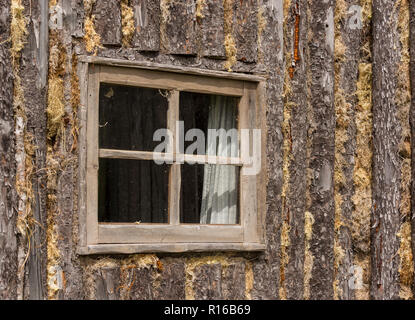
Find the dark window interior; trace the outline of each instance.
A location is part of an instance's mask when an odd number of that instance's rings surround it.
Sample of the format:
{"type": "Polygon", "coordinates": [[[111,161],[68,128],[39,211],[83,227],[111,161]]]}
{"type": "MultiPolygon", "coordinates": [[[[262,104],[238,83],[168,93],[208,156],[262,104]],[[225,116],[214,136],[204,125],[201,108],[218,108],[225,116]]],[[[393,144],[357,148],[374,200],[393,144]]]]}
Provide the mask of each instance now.
{"type": "Polygon", "coordinates": [[[142,88],[101,83],[100,88],[99,109],[99,148],[141,151],[152,151],[161,142],[153,141],[153,135],[156,130],[162,128],[167,128],[167,115],[168,103],[167,98],[163,96],[161,91],[157,89],[142,88]]]}
{"type": "MultiPolygon", "coordinates": [[[[168,223],[168,195],[169,169],[167,165],[157,165],[152,161],[109,159],[100,159],[99,164],[99,222],[125,222],[168,223]]],[[[161,142],[153,141],[153,132],[160,128],[166,128],[168,101],[158,89],[152,89],[117,85],[101,83],[100,89],[99,114],[99,148],[144,151],[152,151],[161,142]]]]}
{"type": "Polygon", "coordinates": [[[137,160],[105,159],[101,158],[99,161],[99,222],[125,222],[132,223],[136,222],[147,223],[168,223],[168,199],[169,165],[157,165],[153,161],[137,160]]]}
{"type": "MultiPolygon", "coordinates": [[[[184,122],[184,134],[191,129],[199,129],[203,131],[205,137],[207,138],[208,120],[210,104],[211,104],[211,95],[205,94],[194,93],[186,92],[180,92],[180,102],[179,119],[184,122]]],[[[184,137],[180,137],[180,141],[184,141],[184,147],[183,151],[185,151],[189,145],[193,144],[193,141],[185,141],[184,137]]]]}

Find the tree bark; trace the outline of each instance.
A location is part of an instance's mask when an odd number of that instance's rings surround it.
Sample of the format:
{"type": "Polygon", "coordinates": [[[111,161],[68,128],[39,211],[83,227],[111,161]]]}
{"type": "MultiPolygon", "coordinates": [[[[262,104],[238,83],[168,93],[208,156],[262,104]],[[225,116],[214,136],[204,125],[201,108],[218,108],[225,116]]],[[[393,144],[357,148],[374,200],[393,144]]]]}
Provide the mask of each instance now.
{"type": "MultiPolygon", "coordinates": [[[[411,94],[412,99],[411,102],[410,116],[411,130],[411,151],[412,149],[411,157],[412,170],[411,199],[411,212],[412,230],[411,234],[412,244],[413,264],[415,269],[415,202],[415,3],[412,1],[409,2],[410,14],[410,33],[410,56],[411,94]]],[[[414,281],[412,290],[415,291],[415,279],[414,281]]]]}
{"type": "Polygon", "coordinates": [[[309,26],[313,36],[309,41],[311,81],[310,85],[311,91],[310,99],[312,114],[310,121],[310,131],[311,147],[309,168],[311,172],[310,191],[310,201],[308,210],[314,218],[314,226],[312,230],[311,251],[314,260],[310,282],[310,299],[333,299],[333,265],[334,261],[333,254],[334,230],[334,185],[333,181],[334,167],[334,138],[335,124],[334,101],[334,15],[335,1],[331,0],[326,2],[314,1],[310,4],[311,21],[309,26]]]}
{"type": "Polygon", "coordinates": [[[400,60],[400,52],[395,49],[400,47],[397,26],[398,17],[397,12],[394,8],[394,3],[386,0],[374,0],[373,5],[373,124],[374,151],[373,164],[373,209],[371,225],[371,298],[376,299],[398,299],[399,287],[398,268],[399,258],[396,254],[399,248],[399,243],[397,236],[400,225],[399,203],[401,198],[400,191],[400,178],[401,160],[399,156],[399,145],[401,129],[397,113],[397,106],[395,101],[397,86],[396,69],[400,60]]]}
{"type": "Polygon", "coordinates": [[[0,77],[1,81],[0,94],[0,300],[11,299],[16,299],[17,295],[17,250],[16,227],[16,212],[14,208],[17,199],[15,188],[15,176],[16,168],[14,156],[14,147],[15,143],[14,136],[13,88],[12,64],[11,60],[10,51],[11,42],[9,38],[10,36],[10,0],[2,0],[0,7],[0,77]]]}

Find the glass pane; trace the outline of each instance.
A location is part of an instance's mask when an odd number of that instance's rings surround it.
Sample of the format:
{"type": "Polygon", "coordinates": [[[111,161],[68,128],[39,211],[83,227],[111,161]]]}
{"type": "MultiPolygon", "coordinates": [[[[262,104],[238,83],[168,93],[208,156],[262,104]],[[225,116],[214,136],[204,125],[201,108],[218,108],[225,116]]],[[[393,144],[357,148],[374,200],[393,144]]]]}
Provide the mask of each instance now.
{"type": "Polygon", "coordinates": [[[168,103],[167,99],[160,90],[156,89],[143,88],[101,83],[100,86],[99,109],[99,147],[102,148],[127,150],[144,151],[153,151],[156,146],[161,143],[158,141],[153,141],[153,135],[156,130],[167,128],[167,115],[168,103]]]}
{"type": "Polygon", "coordinates": [[[182,152],[189,154],[194,154],[203,155],[207,153],[212,155],[229,156],[238,156],[238,140],[237,136],[238,120],[238,98],[226,96],[184,92],[180,92],[180,120],[184,122],[184,132],[181,137],[180,141],[184,141],[182,148],[182,152]],[[222,140],[218,130],[216,137],[212,129],[219,130],[224,129],[226,133],[222,140]],[[233,153],[230,147],[231,143],[235,149],[233,153]],[[231,140],[234,133],[234,141],[231,140]],[[215,139],[216,145],[212,145],[215,139]],[[198,142],[196,146],[195,142],[198,142]]]}
{"type": "Polygon", "coordinates": [[[99,161],[99,222],[127,222],[132,223],[136,222],[147,223],[168,223],[168,195],[169,167],[166,165],[157,165],[153,161],[135,160],[106,159],[101,158],[99,161]]]}
{"type": "Polygon", "coordinates": [[[186,163],[181,166],[181,192],[180,215],[181,223],[212,224],[239,224],[239,174],[240,168],[232,165],[203,165],[195,164],[191,165],[186,163]]]}

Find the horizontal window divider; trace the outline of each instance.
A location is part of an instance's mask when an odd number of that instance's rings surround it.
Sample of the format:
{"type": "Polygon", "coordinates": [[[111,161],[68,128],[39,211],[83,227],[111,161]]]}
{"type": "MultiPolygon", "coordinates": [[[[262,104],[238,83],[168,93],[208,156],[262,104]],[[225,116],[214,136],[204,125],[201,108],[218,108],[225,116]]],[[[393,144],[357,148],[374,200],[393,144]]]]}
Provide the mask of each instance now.
{"type": "Polygon", "coordinates": [[[171,161],[180,164],[186,163],[205,164],[230,165],[238,166],[249,165],[249,163],[244,162],[241,158],[237,157],[229,157],[206,155],[181,154],[161,153],[157,152],[139,151],[124,150],[110,149],[99,149],[99,157],[102,158],[121,159],[144,160],[156,160],[161,161],[165,160],[166,162],[171,161]]]}
{"type": "Polygon", "coordinates": [[[204,155],[182,154],[177,154],[175,157],[176,161],[179,160],[180,162],[184,162],[183,161],[187,163],[191,162],[199,164],[209,164],[230,165],[243,166],[244,164],[241,158],[235,157],[224,157],[220,156],[204,155]]]}
{"type": "Polygon", "coordinates": [[[102,158],[120,159],[143,160],[165,160],[170,157],[171,160],[172,154],[166,153],[153,152],[143,151],[121,150],[113,149],[99,149],[99,157],[102,158]]]}

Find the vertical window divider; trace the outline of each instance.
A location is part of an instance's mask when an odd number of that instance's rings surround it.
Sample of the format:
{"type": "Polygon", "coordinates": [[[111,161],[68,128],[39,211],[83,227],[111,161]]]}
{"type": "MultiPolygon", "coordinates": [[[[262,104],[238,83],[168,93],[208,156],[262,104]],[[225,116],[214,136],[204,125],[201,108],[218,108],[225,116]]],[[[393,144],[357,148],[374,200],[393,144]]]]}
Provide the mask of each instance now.
{"type": "Polygon", "coordinates": [[[89,71],[88,93],[87,126],[87,172],[86,176],[87,184],[87,208],[88,212],[87,219],[87,242],[90,244],[98,243],[98,180],[99,158],[98,159],[99,143],[98,139],[99,133],[99,108],[100,66],[98,65],[91,65],[89,71]]]}
{"type": "Polygon", "coordinates": [[[176,142],[179,137],[176,136],[176,124],[179,119],[179,102],[180,92],[177,90],[171,90],[169,97],[169,103],[167,119],[168,127],[167,129],[169,130],[172,136],[169,142],[173,144],[169,146],[169,151],[173,153],[172,160],[173,162],[171,166],[169,180],[169,225],[180,225],[180,204],[181,182],[181,169],[180,164],[174,163],[175,159],[175,155],[180,151],[176,149],[176,142]]]}

